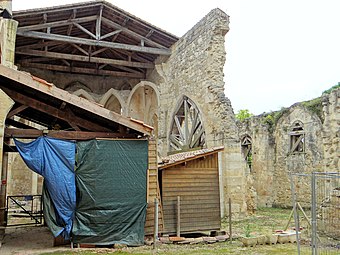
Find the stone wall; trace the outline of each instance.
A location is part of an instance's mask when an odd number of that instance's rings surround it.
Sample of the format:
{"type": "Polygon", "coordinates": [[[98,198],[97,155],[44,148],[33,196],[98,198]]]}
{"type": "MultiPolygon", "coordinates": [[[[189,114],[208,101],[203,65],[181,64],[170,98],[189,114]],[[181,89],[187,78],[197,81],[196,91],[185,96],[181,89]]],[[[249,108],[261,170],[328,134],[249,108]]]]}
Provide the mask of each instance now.
{"type": "Polygon", "coordinates": [[[244,171],[242,171],[240,148],[236,124],[233,111],[229,100],[224,94],[223,67],[226,60],[226,54],[224,45],[225,39],[225,35],[228,31],[229,18],[225,13],[218,9],[214,9],[199,22],[176,43],[172,47],[172,55],[167,59],[159,58],[155,70],[148,75],[148,79],[159,86],[160,95],[159,114],[159,130],[158,134],[159,142],[159,150],[162,155],[166,155],[169,150],[169,141],[170,125],[179,101],[184,96],[190,98],[197,106],[201,114],[203,124],[205,131],[207,147],[220,145],[224,145],[225,149],[222,158],[223,184],[225,203],[230,196],[233,204],[233,212],[237,213],[245,212],[245,186],[244,171]]]}
{"type": "MultiPolygon", "coordinates": [[[[252,167],[249,172],[250,184],[256,193],[256,201],[252,201],[260,207],[269,206],[273,206],[288,207],[292,206],[291,193],[291,181],[289,173],[299,173],[308,174],[314,171],[319,172],[340,172],[339,158],[340,154],[339,142],[340,128],[340,104],[339,102],[340,88],[334,90],[329,94],[325,94],[321,97],[310,101],[296,104],[287,109],[282,109],[281,111],[253,117],[238,123],[240,131],[240,136],[249,135],[252,139],[252,148],[253,152],[252,167]],[[300,123],[301,128],[296,129],[296,123],[300,123]],[[297,139],[301,136],[300,143],[297,139]],[[295,152],[291,150],[295,148],[295,152]]],[[[294,177],[294,183],[299,200],[303,206],[310,206],[310,179],[303,177],[294,177]]]]}

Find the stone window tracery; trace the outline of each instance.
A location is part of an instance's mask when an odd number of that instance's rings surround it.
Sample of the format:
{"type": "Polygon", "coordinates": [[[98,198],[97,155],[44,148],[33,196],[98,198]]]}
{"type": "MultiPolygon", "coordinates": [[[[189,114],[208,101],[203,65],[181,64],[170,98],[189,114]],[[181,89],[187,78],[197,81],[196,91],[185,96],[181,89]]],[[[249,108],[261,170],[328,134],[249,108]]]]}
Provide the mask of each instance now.
{"type": "Polygon", "coordinates": [[[244,156],[244,158],[250,170],[252,167],[252,140],[250,136],[247,135],[242,138],[241,143],[242,152],[244,156]]]}
{"type": "Polygon", "coordinates": [[[170,146],[170,151],[186,151],[197,148],[201,148],[205,147],[205,131],[202,122],[201,114],[195,103],[189,98],[184,95],[175,112],[170,128],[169,142],[170,146]]]}
{"type": "Polygon", "coordinates": [[[304,153],[305,149],[305,133],[303,127],[303,123],[299,121],[295,121],[292,126],[289,134],[290,138],[290,143],[289,150],[290,154],[303,153],[304,153]]]}

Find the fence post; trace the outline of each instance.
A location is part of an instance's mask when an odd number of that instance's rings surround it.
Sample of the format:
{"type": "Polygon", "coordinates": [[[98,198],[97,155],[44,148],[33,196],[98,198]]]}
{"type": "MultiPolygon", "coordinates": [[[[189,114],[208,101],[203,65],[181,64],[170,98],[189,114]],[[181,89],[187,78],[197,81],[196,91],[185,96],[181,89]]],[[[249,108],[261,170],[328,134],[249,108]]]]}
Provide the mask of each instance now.
{"type": "Polygon", "coordinates": [[[300,255],[300,241],[298,233],[299,233],[299,221],[297,209],[296,193],[295,188],[294,180],[292,172],[290,172],[290,176],[291,190],[293,204],[294,220],[295,224],[296,236],[297,245],[298,255],[300,255]]]}
{"type": "Polygon", "coordinates": [[[180,196],[177,196],[177,229],[176,233],[177,231],[177,236],[180,237],[181,227],[181,223],[180,218],[181,214],[180,209],[181,211],[180,206],[180,196]]]}
{"type": "Polygon", "coordinates": [[[312,255],[316,255],[317,253],[317,237],[316,239],[317,234],[316,217],[316,179],[316,175],[314,171],[312,174],[311,183],[311,187],[312,197],[311,195],[312,201],[311,200],[312,206],[311,214],[312,216],[311,222],[312,220],[312,255]]]}
{"type": "Polygon", "coordinates": [[[158,200],[156,197],[154,200],[154,207],[155,205],[154,214],[154,236],[153,249],[157,248],[156,247],[157,240],[158,234],[158,200]]]}

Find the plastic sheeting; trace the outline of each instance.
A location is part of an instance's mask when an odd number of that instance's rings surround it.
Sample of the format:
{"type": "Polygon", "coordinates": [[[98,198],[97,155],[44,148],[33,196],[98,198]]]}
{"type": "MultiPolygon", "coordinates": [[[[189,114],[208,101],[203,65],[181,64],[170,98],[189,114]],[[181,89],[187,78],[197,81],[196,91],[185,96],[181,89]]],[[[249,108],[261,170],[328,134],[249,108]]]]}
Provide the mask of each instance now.
{"type": "Polygon", "coordinates": [[[46,137],[40,137],[31,143],[24,143],[14,139],[17,149],[27,165],[30,169],[44,177],[44,184],[45,188],[44,193],[44,212],[45,218],[50,229],[55,237],[61,234],[65,239],[69,239],[72,228],[72,224],[76,203],[76,194],[74,169],[75,163],[75,151],[76,147],[74,142],[67,141],[46,137]]]}
{"type": "Polygon", "coordinates": [[[116,140],[112,141],[104,140],[93,140],[77,143],[77,162],[76,175],[77,197],[77,204],[73,229],[73,241],[76,243],[86,243],[104,245],[118,243],[132,245],[142,245],[144,242],[144,229],[147,203],[146,200],[146,191],[148,159],[148,143],[144,140],[116,140]]]}

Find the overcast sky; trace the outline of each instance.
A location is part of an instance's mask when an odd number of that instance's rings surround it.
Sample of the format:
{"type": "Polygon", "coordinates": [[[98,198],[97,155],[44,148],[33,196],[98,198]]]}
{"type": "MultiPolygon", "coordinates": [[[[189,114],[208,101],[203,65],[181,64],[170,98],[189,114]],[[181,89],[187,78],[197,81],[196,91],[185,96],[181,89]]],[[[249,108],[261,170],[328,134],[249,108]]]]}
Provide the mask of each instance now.
{"type": "MultiPolygon", "coordinates": [[[[337,84],[340,80],[340,17],[340,0],[191,0],[173,0],[169,1],[153,0],[107,0],[118,7],[125,10],[138,17],[177,36],[181,36],[190,29],[211,10],[217,7],[226,12],[230,17],[230,30],[226,36],[226,42],[227,60],[225,66],[225,94],[231,100],[235,113],[241,109],[249,109],[252,113],[257,114],[290,106],[294,103],[314,98],[320,96],[323,91],[337,84]]],[[[20,0],[13,0],[13,10],[20,10],[80,2],[86,2],[86,0],[32,0],[28,1],[20,0]]]]}

